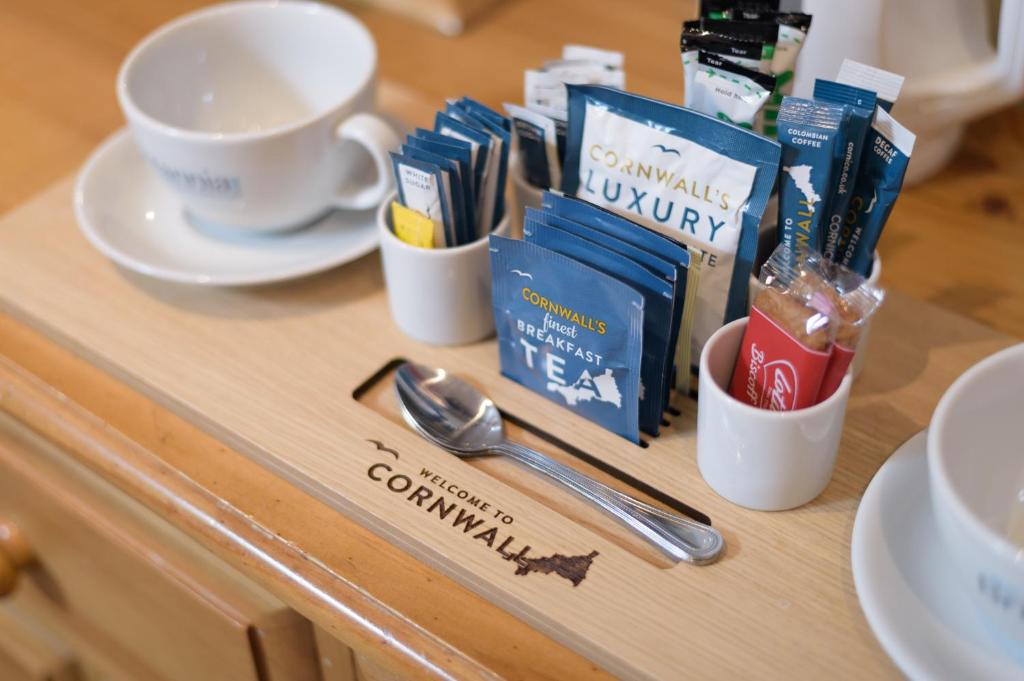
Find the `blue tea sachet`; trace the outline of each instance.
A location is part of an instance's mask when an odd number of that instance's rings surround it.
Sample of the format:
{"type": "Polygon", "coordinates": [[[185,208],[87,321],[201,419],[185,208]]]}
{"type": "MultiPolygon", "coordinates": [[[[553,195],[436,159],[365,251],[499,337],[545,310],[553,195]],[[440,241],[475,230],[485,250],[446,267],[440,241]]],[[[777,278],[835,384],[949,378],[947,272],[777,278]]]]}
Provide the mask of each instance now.
{"type": "Polygon", "coordinates": [[[495,316],[502,374],[530,389],[633,442],[639,442],[639,399],[644,310],[643,296],[633,288],[575,260],[528,242],[490,235],[492,302],[495,316]]]}
{"type": "MultiPolygon", "coordinates": [[[[672,287],[672,304],[670,321],[668,346],[670,354],[669,364],[671,364],[677,342],[686,290],[686,272],[684,267],[681,278],[677,264],[658,255],[637,246],[593,226],[570,219],[552,212],[526,207],[526,219],[532,223],[539,223],[568,232],[578,237],[588,240],[640,265],[666,280],[672,287]]],[[[662,410],[668,410],[672,382],[666,379],[663,390],[662,410]]],[[[634,225],[632,229],[639,231],[641,227],[634,225]]]]}
{"type": "Polygon", "coordinates": [[[868,276],[878,240],[900,192],[916,137],[879,106],[866,139],[863,156],[855,183],[849,211],[837,254],[837,261],[864,276],[868,276]]]}
{"type": "Polygon", "coordinates": [[[617,252],[562,229],[543,224],[533,214],[524,221],[524,239],[578,261],[603,273],[616,278],[638,291],[644,297],[644,340],[640,369],[641,381],[639,423],[640,430],[652,436],[658,435],[667,396],[666,385],[671,375],[673,354],[670,344],[670,334],[674,287],[671,283],[617,252]]]}
{"type": "Polygon", "coordinates": [[[677,304],[682,307],[683,314],[678,327],[672,334],[676,339],[675,361],[676,375],[673,386],[688,389],[689,383],[690,367],[696,368],[697,356],[691,356],[691,342],[697,295],[699,286],[701,251],[693,247],[689,247],[670,237],[584,200],[550,191],[543,193],[542,208],[546,211],[598,230],[673,263],[676,269],[677,296],[681,297],[677,304]]]}

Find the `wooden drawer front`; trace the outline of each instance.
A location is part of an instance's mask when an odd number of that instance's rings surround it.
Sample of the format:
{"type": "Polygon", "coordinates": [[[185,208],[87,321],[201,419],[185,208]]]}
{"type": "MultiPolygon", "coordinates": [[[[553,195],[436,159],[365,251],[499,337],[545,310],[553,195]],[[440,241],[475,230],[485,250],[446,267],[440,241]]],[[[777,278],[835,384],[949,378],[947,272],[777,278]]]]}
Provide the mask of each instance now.
{"type": "Polygon", "coordinates": [[[39,625],[11,604],[0,603],[0,679],[7,681],[82,681],[73,654],[65,643],[39,625]]]}
{"type": "Polygon", "coordinates": [[[177,530],[91,473],[45,441],[8,418],[0,416],[0,516],[14,520],[31,544],[40,565],[25,575],[13,595],[15,602],[25,601],[45,619],[67,627],[75,639],[115,653],[135,670],[146,669],[147,678],[174,681],[285,679],[317,679],[318,673],[310,624],[250,582],[230,570],[177,530]]]}

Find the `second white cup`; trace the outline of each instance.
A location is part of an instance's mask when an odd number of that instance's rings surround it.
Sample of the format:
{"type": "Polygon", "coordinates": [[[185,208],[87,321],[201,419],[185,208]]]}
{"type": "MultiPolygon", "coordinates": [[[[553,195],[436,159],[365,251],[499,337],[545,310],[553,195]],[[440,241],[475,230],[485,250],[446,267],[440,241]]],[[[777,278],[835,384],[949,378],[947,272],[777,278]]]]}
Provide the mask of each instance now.
{"type": "Polygon", "coordinates": [[[709,338],[703,349],[700,360],[697,451],[698,467],[705,481],[720,495],[738,505],[757,510],[785,510],[800,506],[814,499],[826,488],[831,477],[840,440],[852,379],[850,373],[844,378],[836,392],[819,404],[793,411],[781,412],[753,407],[733,397],[728,390],[748,317],[726,324],[709,338]]]}
{"type": "MultiPolygon", "coordinates": [[[[487,237],[457,247],[428,249],[413,246],[402,241],[392,232],[390,219],[392,195],[379,207],[377,219],[380,236],[380,249],[391,315],[397,326],[406,334],[420,341],[435,345],[460,345],[479,341],[494,333],[494,317],[491,305],[491,282],[490,255],[487,237]]],[[[508,236],[509,220],[507,215],[492,232],[501,236],[508,236]]]]}

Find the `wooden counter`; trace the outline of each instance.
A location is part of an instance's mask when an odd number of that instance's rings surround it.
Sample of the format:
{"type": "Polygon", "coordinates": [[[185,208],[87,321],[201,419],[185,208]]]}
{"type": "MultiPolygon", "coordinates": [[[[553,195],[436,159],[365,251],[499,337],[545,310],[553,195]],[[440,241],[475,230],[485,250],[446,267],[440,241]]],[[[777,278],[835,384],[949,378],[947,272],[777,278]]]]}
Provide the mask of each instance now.
{"type": "MultiPolygon", "coordinates": [[[[0,355],[0,392],[3,409],[135,499],[371,662],[411,677],[570,679],[604,675],[590,659],[612,660],[564,632],[539,633],[534,615],[512,616],[459,573],[432,568],[337,511],[337,498],[298,484],[293,471],[271,471],[253,461],[252,452],[267,443],[239,437],[255,432],[203,414],[191,400],[217,384],[216,371],[245,372],[219,343],[211,360],[226,363],[215,371],[145,375],[125,351],[135,342],[151,342],[144,320],[171,330],[179,321],[201,334],[237,333],[242,338],[331,329],[349,298],[382,298],[376,255],[304,282],[255,292],[208,292],[156,284],[121,272],[90,250],[70,223],[69,186],[62,184],[4,220],[0,234],[0,355]],[[119,304],[137,337],[119,339],[102,332],[119,304]],[[39,287],[57,270],[76,286],[39,287]],[[82,304],[91,296],[114,296],[92,310],[82,304]]],[[[873,331],[874,358],[855,389],[836,478],[821,499],[792,514],[756,514],[726,505],[695,478],[692,460],[672,484],[727,532],[731,554],[717,572],[702,577],[692,603],[680,602],[680,646],[692,651],[697,676],[712,669],[766,676],[896,676],[860,614],[850,575],[848,547],[854,509],[871,475],[895,446],[924,426],[941,391],[969,364],[1011,342],[1006,336],[903,294],[894,292],[873,331]],[[815,532],[820,545],[781,573],[752,558],[773,558],[815,532]],[[704,617],[713,602],[721,620],[686,621],[687,607],[704,617]],[[755,619],[730,627],[726,622],[746,614],[755,619]]],[[[13,208],[75,168],[99,140],[121,124],[111,86],[119,59],[142,34],[190,6],[176,2],[127,9],[110,3],[7,3],[0,27],[3,156],[0,165],[0,209],[13,208]]],[[[1021,112],[1015,109],[981,123],[988,134],[964,149],[951,169],[901,198],[882,246],[886,284],[1017,336],[1024,335],[1024,277],[1019,276],[1021,193],[1021,112]],[[967,232],[984,258],[960,254],[954,241],[967,232]]],[[[523,1],[496,8],[460,39],[446,39],[396,17],[359,9],[381,44],[383,75],[430,100],[467,92],[491,103],[518,99],[521,69],[557,54],[564,41],[624,47],[632,89],[674,99],[681,79],[676,55],[677,3],[649,3],[622,17],[619,3],[544,3],[523,1]]],[[[524,399],[519,406],[551,432],[573,439],[575,427],[524,399]]],[[[165,361],[191,358],[182,347],[135,347],[165,361]]],[[[335,356],[329,345],[307,335],[302,347],[327,362],[335,356]]],[[[332,409],[303,404],[299,419],[333,414],[332,409]]],[[[490,351],[484,345],[470,351],[470,363],[487,363],[490,351]]],[[[615,447],[615,443],[583,426],[583,439],[615,447]]],[[[269,417],[261,407],[239,417],[256,423],[269,417]]],[[[442,354],[414,346],[418,358],[440,358],[442,354]]],[[[500,392],[500,378],[479,377],[500,392]]],[[[335,399],[347,399],[348,379],[335,399]]]]}

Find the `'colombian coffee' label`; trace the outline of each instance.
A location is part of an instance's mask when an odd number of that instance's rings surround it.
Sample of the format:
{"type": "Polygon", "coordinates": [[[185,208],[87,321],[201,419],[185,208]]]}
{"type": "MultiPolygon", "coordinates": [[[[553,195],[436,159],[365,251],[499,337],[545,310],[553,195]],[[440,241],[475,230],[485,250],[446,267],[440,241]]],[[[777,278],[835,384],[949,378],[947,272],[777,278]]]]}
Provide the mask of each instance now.
{"type": "Polygon", "coordinates": [[[751,311],[750,320],[743,340],[729,392],[735,398],[753,406],[774,411],[791,411],[815,404],[830,357],[830,353],[808,349],[755,306],[751,311]]]}

